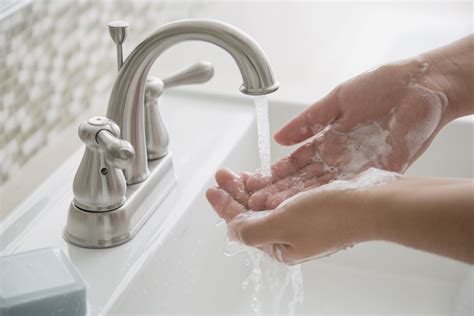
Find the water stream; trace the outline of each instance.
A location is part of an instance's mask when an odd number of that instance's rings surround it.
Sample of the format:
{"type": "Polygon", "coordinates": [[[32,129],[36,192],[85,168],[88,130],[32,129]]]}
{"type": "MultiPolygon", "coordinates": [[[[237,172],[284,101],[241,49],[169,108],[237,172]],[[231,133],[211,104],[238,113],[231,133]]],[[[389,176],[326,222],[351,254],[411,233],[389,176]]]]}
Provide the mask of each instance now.
{"type": "MultiPolygon", "coordinates": [[[[256,315],[262,315],[264,307],[267,315],[270,308],[273,315],[280,315],[280,313],[285,313],[289,315],[294,315],[296,306],[303,301],[303,280],[302,276],[301,265],[288,266],[279,262],[268,256],[258,249],[252,247],[248,247],[236,242],[229,242],[225,252],[228,255],[234,255],[242,251],[246,253],[248,257],[246,261],[247,265],[251,267],[251,271],[247,278],[242,282],[242,289],[251,291],[251,307],[256,315]],[[272,302],[270,307],[264,306],[264,302],[269,297],[272,302]]],[[[271,176],[271,160],[270,133],[268,115],[268,105],[266,96],[258,96],[254,99],[257,120],[258,140],[260,163],[260,173],[265,176],[271,176]]]]}
{"type": "Polygon", "coordinates": [[[271,176],[271,160],[270,131],[268,115],[268,104],[266,96],[262,95],[263,96],[256,96],[254,99],[256,115],[257,122],[258,138],[258,143],[260,163],[260,171],[263,176],[271,176]]]}

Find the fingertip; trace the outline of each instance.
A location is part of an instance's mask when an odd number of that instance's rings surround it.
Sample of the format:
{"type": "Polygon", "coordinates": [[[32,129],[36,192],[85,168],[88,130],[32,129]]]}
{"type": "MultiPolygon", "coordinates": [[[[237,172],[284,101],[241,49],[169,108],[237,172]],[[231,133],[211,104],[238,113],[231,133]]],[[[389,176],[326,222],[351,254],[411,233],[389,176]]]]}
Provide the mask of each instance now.
{"type": "Polygon", "coordinates": [[[257,172],[248,177],[246,181],[246,189],[250,192],[255,192],[273,183],[273,179],[275,178],[273,172],[273,166],[272,169],[272,176],[263,176],[261,173],[257,172]]]}
{"type": "Polygon", "coordinates": [[[256,211],[261,211],[265,210],[265,205],[267,200],[268,194],[266,194],[258,192],[252,195],[249,200],[248,203],[250,209],[256,211]]]}
{"type": "Polygon", "coordinates": [[[215,174],[215,178],[217,182],[224,177],[226,177],[228,173],[228,170],[224,168],[220,169],[218,169],[215,174]]]}
{"type": "Polygon", "coordinates": [[[246,207],[234,199],[229,193],[224,190],[220,188],[209,188],[206,192],[206,197],[216,213],[227,222],[231,220],[236,216],[247,211],[246,207]]]}
{"type": "Polygon", "coordinates": [[[240,178],[244,184],[246,186],[249,179],[250,179],[251,175],[251,173],[249,172],[244,172],[240,174],[240,178]]]}
{"type": "Polygon", "coordinates": [[[271,243],[280,241],[279,234],[275,229],[271,213],[264,214],[258,213],[254,213],[254,215],[249,217],[250,216],[243,217],[236,222],[233,228],[236,235],[241,242],[249,246],[258,247],[271,243]]]}
{"type": "Polygon", "coordinates": [[[279,144],[283,146],[287,146],[292,145],[292,142],[291,142],[287,139],[285,134],[283,128],[281,129],[273,135],[273,139],[279,144]]]}
{"type": "Polygon", "coordinates": [[[216,175],[229,175],[236,176],[236,174],[231,170],[227,168],[221,168],[217,170],[216,175]]]}
{"type": "Polygon", "coordinates": [[[277,208],[286,198],[286,196],[282,194],[275,194],[267,199],[266,204],[267,208],[272,210],[277,208]]]}
{"type": "Polygon", "coordinates": [[[302,142],[315,135],[320,129],[311,125],[311,126],[300,118],[299,117],[291,121],[277,132],[273,136],[275,141],[281,145],[285,146],[289,146],[297,144],[302,142]]]}
{"type": "Polygon", "coordinates": [[[214,206],[217,202],[219,197],[219,191],[217,188],[211,187],[206,192],[206,197],[210,204],[214,206]]]}
{"type": "Polygon", "coordinates": [[[215,177],[216,181],[219,185],[220,186],[225,188],[228,184],[240,179],[238,175],[229,169],[220,169],[216,172],[215,177]]]}

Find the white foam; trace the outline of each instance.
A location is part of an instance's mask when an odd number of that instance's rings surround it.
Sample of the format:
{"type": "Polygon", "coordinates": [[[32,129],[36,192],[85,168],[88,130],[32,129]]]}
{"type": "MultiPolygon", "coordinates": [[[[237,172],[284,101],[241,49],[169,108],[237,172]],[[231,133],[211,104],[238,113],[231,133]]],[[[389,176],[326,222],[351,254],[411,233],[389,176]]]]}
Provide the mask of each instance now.
{"type": "Polygon", "coordinates": [[[439,128],[445,108],[448,102],[446,95],[438,91],[431,90],[417,82],[417,78],[428,71],[429,64],[420,60],[419,73],[410,74],[410,80],[407,84],[407,93],[406,98],[402,98],[399,104],[395,104],[386,115],[363,125],[357,126],[349,132],[342,132],[332,125],[328,125],[325,129],[317,134],[315,138],[320,144],[318,150],[313,158],[313,162],[321,162],[326,172],[337,172],[337,179],[348,179],[368,167],[373,167],[381,169],[395,169],[400,172],[404,172],[413,161],[419,151],[439,128]],[[323,142],[324,138],[332,136],[331,133],[340,136],[340,141],[345,138],[345,142],[337,145],[341,147],[339,161],[333,162],[338,157],[333,157],[333,153],[327,153],[325,150],[328,142],[323,142]],[[412,121],[413,126],[402,126],[409,121],[399,118],[410,114],[406,111],[411,111],[419,116],[412,121]]]}
{"type": "MultiPolygon", "coordinates": [[[[346,179],[336,180],[324,185],[302,192],[291,197],[280,204],[278,208],[283,208],[290,203],[303,196],[314,194],[316,192],[332,190],[362,190],[377,185],[395,180],[402,175],[398,173],[374,168],[370,168],[351,179],[346,179]]],[[[255,215],[247,212],[247,216],[262,216],[260,215],[255,215]]],[[[268,215],[266,212],[263,216],[268,215]]]]}
{"type": "Polygon", "coordinates": [[[349,162],[340,167],[341,171],[347,173],[357,173],[369,162],[376,167],[382,167],[384,162],[383,160],[391,153],[392,149],[391,145],[388,144],[387,139],[390,135],[390,131],[382,128],[379,123],[373,122],[369,124],[358,128],[347,134],[350,139],[347,144],[347,148],[351,154],[351,158],[349,162]]]}
{"type": "Polygon", "coordinates": [[[308,127],[306,126],[301,126],[300,129],[300,134],[305,135],[308,131],[308,127]]]}
{"type": "Polygon", "coordinates": [[[445,108],[447,104],[447,99],[445,95],[427,88],[416,83],[413,83],[410,87],[414,93],[418,94],[430,105],[426,107],[426,114],[416,127],[412,128],[405,138],[410,159],[414,157],[420,149],[432,136],[439,126],[445,108]]]}
{"type": "Polygon", "coordinates": [[[420,70],[422,74],[428,73],[427,72],[429,68],[429,64],[425,62],[426,63],[423,63],[421,68],[420,70]]]}
{"type": "Polygon", "coordinates": [[[382,168],[386,165],[387,157],[392,153],[392,147],[387,141],[390,134],[390,129],[383,129],[379,122],[375,121],[368,124],[360,126],[349,132],[340,132],[333,129],[326,129],[317,135],[320,140],[324,138],[326,133],[333,133],[347,138],[347,142],[343,145],[345,150],[349,155],[349,159],[337,167],[330,165],[322,158],[322,152],[324,155],[325,145],[321,144],[318,151],[314,154],[313,161],[323,163],[323,167],[326,172],[336,172],[338,179],[345,179],[350,178],[361,171],[367,166],[373,166],[378,168],[382,168]]]}

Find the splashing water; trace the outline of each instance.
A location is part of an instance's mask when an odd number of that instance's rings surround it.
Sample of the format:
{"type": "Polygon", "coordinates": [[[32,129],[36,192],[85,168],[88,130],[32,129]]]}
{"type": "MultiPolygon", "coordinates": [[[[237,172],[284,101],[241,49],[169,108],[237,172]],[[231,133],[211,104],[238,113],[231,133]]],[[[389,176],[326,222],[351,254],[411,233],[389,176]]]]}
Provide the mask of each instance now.
{"type": "MultiPolygon", "coordinates": [[[[303,281],[301,269],[301,265],[289,266],[283,264],[264,254],[264,252],[252,247],[248,247],[236,241],[228,241],[225,251],[226,255],[231,256],[241,252],[246,252],[248,257],[247,264],[251,267],[251,271],[247,278],[242,282],[242,289],[245,290],[252,284],[251,309],[258,315],[262,315],[263,306],[262,301],[263,291],[267,290],[273,300],[272,305],[273,315],[279,315],[282,303],[287,302],[289,316],[295,313],[296,304],[302,303],[304,297],[303,288],[303,281]]],[[[260,168],[259,172],[264,176],[271,176],[271,166],[270,135],[268,115],[268,104],[265,96],[258,96],[254,98],[257,121],[259,154],[260,160],[260,168]]]]}

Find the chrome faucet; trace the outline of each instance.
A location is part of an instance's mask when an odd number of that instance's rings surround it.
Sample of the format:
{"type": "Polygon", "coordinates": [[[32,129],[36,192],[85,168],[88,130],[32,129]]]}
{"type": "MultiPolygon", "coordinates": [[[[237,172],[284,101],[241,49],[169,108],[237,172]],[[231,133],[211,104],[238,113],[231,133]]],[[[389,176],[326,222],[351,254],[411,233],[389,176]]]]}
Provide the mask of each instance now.
{"type": "Polygon", "coordinates": [[[168,152],[168,135],[158,109],[158,98],[165,88],[185,84],[207,82],[213,75],[213,66],[208,62],[200,62],[186,69],[161,80],[155,77],[148,76],[152,64],[163,52],[175,44],[183,41],[194,40],[207,41],[224,49],[233,57],[239,68],[243,82],[240,88],[241,93],[252,95],[261,95],[271,93],[278,89],[278,84],[274,79],[268,59],[260,46],[248,35],[239,29],[226,23],[213,20],[179,20],[158,28],[135,48],[121,66],[122,60],[121,46],[126,37],[128,23],[117,21],[109,24],[110,33],[117,46],[119,72],[112,89],[107,111],[107,118],[93,118],[81,126],[95,137],[88,137],[86,142],[87,148],[74,182],[74,191],[75,197],[70,207],[64,237],[72,243],[83,247],[96,248],[112,247],[128,241],[136,234],[173,187],[175,180],[171,156],[168,152]],[[123,183],[121,167],[127,184],[125,196],[116,192],[102,177],[115,176],[115,183],[123,183]],[[83,187],[99,187],[94,181],[101,181],[100,195],[83,187]],[[106,131],[89,125],[96,120],[107,126],[106,131]],[[90,160],[91,148],[95,151],[95,158],[90,160]],[[113,172],[104,172],[112,167],[113,172]],[[150,194],[153,189],[159,193],[150,194]],[[109,168],[103,165],[108,162],[109,168]],[[122,153],[116,158],[118,152],[122,153]]]}
{"type": "Polygon", "coordinates": [[[145,180],[149,175],[145,137],[143,108],[145,84],[150,68],[156,59],[167,49],[177,43],[189,40],[198,40],[210,42],[224,49],[233,57],[241,72],[243,83],[240,89],[244,94],[257,95],[267,94],[277,90],[278,84],[274,79],[268,59],[260,46],[248,35],[242,31],[226,23],[212,20],[182,20],[167,24],[157,29],[133,50],[121,69],[113,87],[108,106],[107,116],[120,126],[122,138],[130,142],[136,151],[136,158],[125,170],[125,176],[128,184],[134,184],[145,180]]]}

